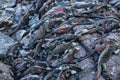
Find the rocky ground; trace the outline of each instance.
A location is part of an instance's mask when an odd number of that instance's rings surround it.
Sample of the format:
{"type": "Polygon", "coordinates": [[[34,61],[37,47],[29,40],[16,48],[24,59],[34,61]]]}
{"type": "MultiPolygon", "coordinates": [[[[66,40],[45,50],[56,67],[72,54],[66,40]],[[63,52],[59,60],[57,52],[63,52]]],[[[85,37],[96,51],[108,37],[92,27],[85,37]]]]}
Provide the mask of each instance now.
{"type": "Polygon", "coordinates": [[[0,0],[0,80],[89,80],[120,80],[120,10],[120,0],[0,0]]]}

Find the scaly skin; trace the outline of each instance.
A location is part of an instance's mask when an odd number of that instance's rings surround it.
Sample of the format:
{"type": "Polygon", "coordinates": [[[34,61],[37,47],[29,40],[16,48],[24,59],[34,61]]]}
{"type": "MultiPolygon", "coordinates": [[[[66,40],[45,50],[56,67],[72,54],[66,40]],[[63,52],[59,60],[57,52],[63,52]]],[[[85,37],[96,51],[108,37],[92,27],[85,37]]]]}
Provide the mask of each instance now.
{"type": "Polygon", "coordinates": [[[108,61],[114,51],[115,49],[116,51],[117,46],[113,44],[114,45],[107,45],[103,51],[102,52],[98,60],[98,65],[97,66],[98,70],[97,77],[96,75],[95,80],[98,80],[101,74],[102,70],[102,64],[108,61]]]}

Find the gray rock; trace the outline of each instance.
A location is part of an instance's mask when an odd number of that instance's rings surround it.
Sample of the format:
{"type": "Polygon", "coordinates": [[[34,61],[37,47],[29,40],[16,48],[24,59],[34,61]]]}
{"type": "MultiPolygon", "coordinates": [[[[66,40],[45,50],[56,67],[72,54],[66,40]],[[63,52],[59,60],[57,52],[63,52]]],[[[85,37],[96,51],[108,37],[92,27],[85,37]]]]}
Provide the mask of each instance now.
{"type": "Polygon", "coordinates": [[[24,57],[28,55],[30,53],[24,50],[20,50],[20,56],[24,57]]]}
{"type": "Polygon", "coordinates": [[[6,35],[4,35],[4,34],[0,32],[0,46],[1,44],[0,49],[0,60],[2,58],[6,58],[8,49],[13,45],[15,44],[15,41],[6,35]]]}
{"type": "MultiPolygon", "coordinates": [[[[5,22],[10,21],[8,22],[12,21],[11,22],[13,21],[13,17],[15,12],[14,8],[5,8],[5,9],[0,11],[0,20],[1,22],[5,22]]],[[[1,26],[0,25],[0,27],[1,27],[1,26]]]]}
{"type": "MultiPolygon", "coordinates": [[[[14,8],[5,8],[4,10],[0,10],[0,22],[6,22],[10,24],[13,24],[14,20],[13,22],[14,19],[13,19],[15,11],[14,8]]],[[[2,24],[0,27],[1,29],[4,28],[5,28],[2,24]]],[[[5,26],[10,28],[12,26],[5,26]]],[[[6,25],[8,24],[3,24],[6,25]]]]}
{"type": "Polygon", "coordinates": [[[106,64],[106,68],[107,74],[112,80],[120,80],[120,54],[118,55],[113,55],[110,59],[106,64]]]}
{"type": "Polygon", "coordinates": [[[16,0],[0,0],[0,8],[3,8],[13,6],[15,4],[16,0]]]}
{"type": "Polygon", "coordinates": [[[0,62],[0,80],[14,80],[12,76],[13,74],[11,70],[10,71],[10,66],[4,64],[0,62]]]}
{"type": "MultiPolygon", "coordinates": [[[[88,73],[84,75],[85,76],[80,79],[81,80],[94,80],[95,76],[95,72],[88,72],[88,73]]],[[[101,80],[105,80],[102,76],[98,79],[101,80]]]]}
{"type": "Polygon", "coordinates": [[[79,63],[79,65],[81,68],[83,70],[87,72],[89,70],[93,69],[94,67],[93,61],[90,59],[86,59],[84,60],[79,63]]]}
{"type": "Polygon", "coordinates": [[[20,42],[20,43],[24,44],[23,48],[28,48],[28,47],[32,42],[33,44],[33,40],[34,41],[32,36],[34,35],[30,33],[28,35],[23,38],[22,39],[20,42]]]}
{"type": "Polygon", "coordinates": [[[105,38],[108,38],[116,40],[116,44],[119,44],[120,46],[120,32],[118,33],[109,33],[109,35],[105,38]]]}
{"type": "Polygon", "coordinates": [[[17,33],[16,31],[15,38],[18,42],[19,41],[23,38],[22,37],[26,31],[27,30],[19,30],[17,33]]]}
{"type": "MultiPolygon", "coordinates": [[[[82,70],[79,75],[79,79],[80,78],[79,80],[86,80],[90,79],[88,80],[94,80],[96,76],[97,72],[94,71],[95,66],[93,61],[90,59],[86,59],[82,61],[79,63],[79,67],[80,66],[82,70]]],[[[100,80],[105,80],[101,75],[99,79],[100,80]]]]}

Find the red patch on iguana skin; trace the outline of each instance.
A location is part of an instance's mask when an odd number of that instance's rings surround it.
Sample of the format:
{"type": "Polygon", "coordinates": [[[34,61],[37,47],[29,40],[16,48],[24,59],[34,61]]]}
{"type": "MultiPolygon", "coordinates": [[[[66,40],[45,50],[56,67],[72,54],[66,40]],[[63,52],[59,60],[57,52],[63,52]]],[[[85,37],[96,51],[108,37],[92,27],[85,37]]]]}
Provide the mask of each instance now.
{"type": "Polygon", "coordinates": [[[20,3],[24,0],[17,0],[17,3],[20,3]]]}
{"type": "Polygon", "coordinates": [[[59,7],[54,7],[54,10],[61,11],[63,11],[63,8],[59,7]]]}
{"type": "Polygon", "coordinates": [[[53,8],[55,12],[52,14],[57,15],[58,15],[63,12],[63,8],[59,7],[55,7],[53,8]]]}

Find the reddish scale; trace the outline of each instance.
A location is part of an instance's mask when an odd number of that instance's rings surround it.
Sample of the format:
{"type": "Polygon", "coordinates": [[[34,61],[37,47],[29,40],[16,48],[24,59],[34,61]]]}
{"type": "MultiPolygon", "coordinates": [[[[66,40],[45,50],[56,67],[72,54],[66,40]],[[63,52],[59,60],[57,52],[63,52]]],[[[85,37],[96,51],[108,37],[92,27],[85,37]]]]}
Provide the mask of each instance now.
{"type": "Polygon", "coordinates": [[[55,7],[53,8],[55,11],[56,12],[52,14],[57,15],[58,15],[63,12],[64,9],[60,7],[55,7]]]}
{"type": "Polygon", "coordinates": [[[59,7],[54,7],[54,10],[61,11],[63,11],[63,8],[59,7]]]}
{"type": "Polygon", "coordinates": [[[106,37],[105,42],[103,45],[99,46],[97,50],[101,52],[104,50],[107,45],[112,46],[112,40],[108,38],[107,39],[106,37]]]}
{"type": "Polygon", "coordinates": [[[61,27],[57,28],[54,32],[58,34],[61,34],[69,31],[70,29],[70,27],[60,26],[61,27]]]}
{"type": "Polygon", "coordinates": [[[63,80],[66,80],[65,75],[63,73],[61,76],[63,80]]]}
{"type": "Polygon", "coordinates": [[[39,66],[34,66],[32,67],[31,67],[24,72],[24,75],[27,75],[31,73],[38,74],[44,73],[46,71],[44,70],[39,66]]]}
{"type": "Polygon", "coordinates": [[[17,54],[18,50],[17,52],[17,46],[13,46],[12,49],[11,49],[13,54],[17,54]]]}
{"type": "Polygon", "coordinates": [[[65,31],[63,30],[58,30],[57,33],[63,33],[65,31]]]}
{"type": "Polygon", "coordinates": [[[43,72],[45,72],[39,67],[33,67],[32,69],[31,67],[31,72],[39,73],[39,74],[43,72]]]}
{"type": "Polygon", "coordinates": [[[24,0],[17,0],[17,3],[20,3],[24,0]]]}
{"type": "Polygon", "coordinates": [[[101,52],[103,51],[106,46],[106,44],[102,44],[104,45],[99,46],[97,50],[101,52]]]}

